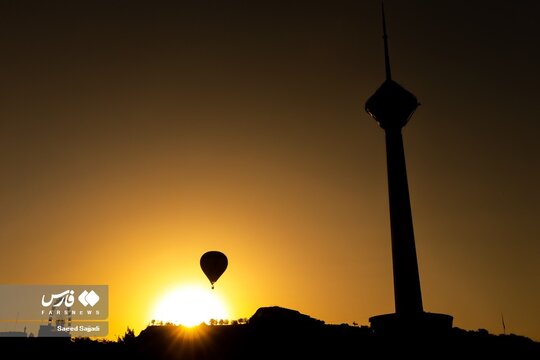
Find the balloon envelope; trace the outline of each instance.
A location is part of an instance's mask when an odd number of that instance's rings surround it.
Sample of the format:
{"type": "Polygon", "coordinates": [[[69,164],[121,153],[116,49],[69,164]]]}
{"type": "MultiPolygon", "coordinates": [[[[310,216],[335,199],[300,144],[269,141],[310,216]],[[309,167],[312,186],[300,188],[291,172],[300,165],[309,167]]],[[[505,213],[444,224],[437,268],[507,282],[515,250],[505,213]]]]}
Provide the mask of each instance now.
{"type": "Polygon", "coordinates": [[[201,268],[211,283],[213,288],[214,283],[219,279],[226,269],[228,265],[228,260],[226,256],[222,252],[216,251],[209,251],[202,255],[200,260],[200,264],[201,268]]]}

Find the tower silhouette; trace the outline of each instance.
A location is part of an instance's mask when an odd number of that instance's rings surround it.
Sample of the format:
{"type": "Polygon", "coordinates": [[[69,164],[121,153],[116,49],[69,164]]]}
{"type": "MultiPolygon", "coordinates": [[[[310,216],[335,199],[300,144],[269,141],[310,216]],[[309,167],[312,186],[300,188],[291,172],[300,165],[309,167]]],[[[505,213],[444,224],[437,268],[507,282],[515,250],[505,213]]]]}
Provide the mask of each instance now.
{"type": "Polygon", "coordinates": [[[419,274],[414,235],[403,142],[401,130],[408,122],[415,110],[420,105],[416,97],[392,79],[384,7],[382,2],[382,18],[386,79],[383,83],[367,101],[365,105],[366,112],[374,118],[385,131],[391,234],[395,306],[395,313],[375,316],[370,318],[370,323],[375,332],[384,333],[403,333],[412,329],[423,332],[427,331],[451,329],[453,317],[449,315],[424,312],[423,307],[419,274]]]}

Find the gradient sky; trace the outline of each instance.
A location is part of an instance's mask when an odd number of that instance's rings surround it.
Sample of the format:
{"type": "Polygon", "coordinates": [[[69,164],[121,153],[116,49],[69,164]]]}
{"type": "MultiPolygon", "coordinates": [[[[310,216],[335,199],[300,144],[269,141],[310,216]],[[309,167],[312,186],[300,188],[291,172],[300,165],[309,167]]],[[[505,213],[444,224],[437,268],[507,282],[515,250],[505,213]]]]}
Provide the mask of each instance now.
{"type": "MultiPolygon", "coordinates": [[[[249,317],[261,306],[280,305],[332,323],[367,323],[370,316],[394,311],[384,138],[384,131],[364,112],[364,103],[384,79],[379,1],[365,1],[147,1],[2,1],[0,5],[0,270],[2,283],[110,284],[111,336],[123,334],[127,325],[140,332],[150,320],[150,309],[166,289],[192,281],[209,286],[198,265],[202,252],[219,249],[229,255],[229,268],[216,287],[230,308],[232,318],[249,317]]],[[[501,334],[503,313],[508,331],[540,340],[540,190],[540,92],[539,1],[386,1],[393,78],[416,95],[422,103],[403,132],[425,310],[453,314],[455,326],[472,330],[483,328],[501,334]]]]}

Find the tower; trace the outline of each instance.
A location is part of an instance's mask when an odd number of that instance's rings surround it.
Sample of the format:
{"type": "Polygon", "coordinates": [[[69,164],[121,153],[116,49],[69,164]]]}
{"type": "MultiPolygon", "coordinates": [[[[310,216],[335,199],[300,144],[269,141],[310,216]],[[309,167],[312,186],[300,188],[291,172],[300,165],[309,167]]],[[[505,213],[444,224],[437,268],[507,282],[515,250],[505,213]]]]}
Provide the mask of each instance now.
{"type": "Polygon", "coordinates": [[[423,307],[417,258],[414,235],[403,142],[401,129],[405,126],[416,109],[420,105],[416,97],[392,79],[384,7],[382,3],[382,18],[386,79],[383,83],[367,101],[365,105],[365,111],[378,122],[385,132],[391,233],[393,273],[394,281],[395,313],[375,316],[370,318],[371,325],[375,332],[384,333],[403,333],[410,330],[427,331],[450,329],[452,325],[452,316],[442,314],[428,313],[424,312],[423,307]]]}

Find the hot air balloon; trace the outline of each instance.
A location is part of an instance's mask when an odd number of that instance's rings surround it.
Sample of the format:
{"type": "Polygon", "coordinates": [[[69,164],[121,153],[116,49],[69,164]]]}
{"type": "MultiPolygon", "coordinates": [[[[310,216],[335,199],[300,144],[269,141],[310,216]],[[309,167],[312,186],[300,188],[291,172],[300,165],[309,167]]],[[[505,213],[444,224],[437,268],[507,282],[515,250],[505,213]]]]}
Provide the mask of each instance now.
{"type": "Polygon", "coordinates": [[[220,277],[226,269],[228,265],[228,260],[226,256],[222,252],[216,251],[208,251],[201,256],[200,263],[201,268],[211,283],[213,290],[214,288],[214,284],[220,277]]]}

